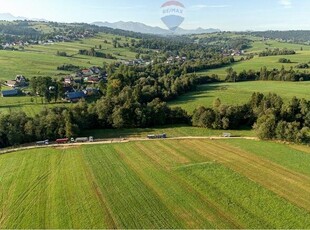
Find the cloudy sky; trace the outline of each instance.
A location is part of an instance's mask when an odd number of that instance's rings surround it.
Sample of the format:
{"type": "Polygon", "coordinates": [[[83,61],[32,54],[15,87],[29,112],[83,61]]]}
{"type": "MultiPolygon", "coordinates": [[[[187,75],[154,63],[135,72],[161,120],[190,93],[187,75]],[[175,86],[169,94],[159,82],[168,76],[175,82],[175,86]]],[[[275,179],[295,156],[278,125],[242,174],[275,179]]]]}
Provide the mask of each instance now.
{"type": "MultiPolygon", "coordinates": [[[[191,29],[199,27],[208,28],[218,28],[222,30],[269,30],[310,29],[310,0],[178,0],[185,5],[186,9],[185,16],[186,20],[181,27],[191,29]]],[[[120,21],[132,21],[141,22],[149,25],[165,27],[160,18],[160,6],[166,1],[164,0],[81,0],[0,0],[0,13],[10,13],[16,16],[23,16],[31,18],[43,18],[48,20],[64,22],[82,22],[107,21],[111,22],[120,21]]]]}

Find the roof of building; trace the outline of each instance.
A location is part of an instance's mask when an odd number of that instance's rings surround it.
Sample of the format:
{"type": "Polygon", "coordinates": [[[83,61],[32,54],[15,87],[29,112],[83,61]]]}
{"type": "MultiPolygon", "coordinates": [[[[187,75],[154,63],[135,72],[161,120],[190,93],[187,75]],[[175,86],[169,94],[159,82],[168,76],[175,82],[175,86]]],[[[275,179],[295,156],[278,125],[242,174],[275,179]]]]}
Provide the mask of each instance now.
{"type": "Polygon", "coordinates": [[[18,83],[14,80],[9,80],[5,82],[8,84],[11,85],[16,85],[18,83]]]}
{"type": "Polygon", "coordinates": [[[67,93],[67,98],[70,100],[85,98],[85,96],[84,92],[80,91],[81,92],[71,92],[67,93]]]}
{"type": "Polygon", "coordinates": [[[18,95],[19,91],[15,89],[16,90],[3,90],[2,93],[3,96],[14,96],[18,95]]]}

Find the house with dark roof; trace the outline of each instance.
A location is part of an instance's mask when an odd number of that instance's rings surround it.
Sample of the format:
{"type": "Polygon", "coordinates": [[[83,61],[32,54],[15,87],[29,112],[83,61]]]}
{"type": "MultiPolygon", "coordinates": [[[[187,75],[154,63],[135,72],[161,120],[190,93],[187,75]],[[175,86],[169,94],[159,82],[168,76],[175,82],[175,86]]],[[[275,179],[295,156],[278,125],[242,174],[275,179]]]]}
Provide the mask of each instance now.
{"type": "Polygon", "coordinates": [[[79,91],[75,92],[70,92],[66,93],[66,100],[70,102],[76,102],[86,97],[87,96],[83,93],[85,92],[79,91]]]}
{"type": "Polygon", "coordinates": [[[18,96],[20,93],[20,91],[16,89],[12,89],[14,90],[3,90],[1,94],[2,94],[2,97],[7,97],[18,96]]]}

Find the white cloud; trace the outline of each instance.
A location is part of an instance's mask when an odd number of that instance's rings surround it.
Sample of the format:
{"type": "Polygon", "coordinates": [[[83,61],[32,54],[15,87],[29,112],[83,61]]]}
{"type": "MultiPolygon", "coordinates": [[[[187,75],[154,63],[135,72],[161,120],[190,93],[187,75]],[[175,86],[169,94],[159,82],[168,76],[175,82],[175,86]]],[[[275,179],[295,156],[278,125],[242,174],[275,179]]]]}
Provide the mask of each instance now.
{"type": "Polygon", "coordinates": [[[279,4],[280,4],[285,8],[291,8],[292,6],[292,1],[290,0],[279,0],[279,4]]]}

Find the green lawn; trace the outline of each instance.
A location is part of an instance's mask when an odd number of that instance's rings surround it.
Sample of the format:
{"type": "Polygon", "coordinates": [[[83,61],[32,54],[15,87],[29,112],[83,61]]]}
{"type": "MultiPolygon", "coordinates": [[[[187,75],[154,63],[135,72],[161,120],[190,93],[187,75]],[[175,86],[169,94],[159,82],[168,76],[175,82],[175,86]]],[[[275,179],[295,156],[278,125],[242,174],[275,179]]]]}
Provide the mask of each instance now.
{"type": "Polygon", "coordinates": [[[275,93],[279,95],[287,102],[295,96],[301,98],[310,99],[310,82],[287,82],[259,81],[254,81],[252,82],[230,83],[211,84],[199,86],[197,91],[186,94],[180,97],[174,101],[169,103],[169,105],[174,106],[179,106],[183,108],[190,113],[192,113],[194,109],[198,108],[200,106],[204,106],[208,107],[212,106],[215,99],[219,97],[223,104],[232,105],[243,104],[249,101],[251,95],[255,92],[260,92],[266,94],[270,93],[275,93]]]}
{"type": "MultiPolygon", "coordinates": [[[[48,228],[52,229],[93,228],[165,229],[176,228],[236,229],[241,228],[270,229],[275,228],[292,229],[310,228],[310,200],[305,198],[310,196],[310,178],[304,174],[298,173],[290,166],[286,167],[286,163],[290,157],[287,153],[288,146],[283,145],[284,153],[278,152],[279,161],[250,151],[245,151],[235,147],[236,143],[228,143],[224,141],[190,140],[167,140],[163,141],[135,142],[120,144],[79,146],[72,148],[53,148],[22,151],[0,156],[0,228],[48,228]]],[[[309,153],[299,152],[305,156],[300,160],[310,161],[309,153]]],[[[252,145],[251,141],[239,140],[243,146],[252,145]]],[[[262,143],[267,148],[273,148],[268,141],[262,143]]]]}

